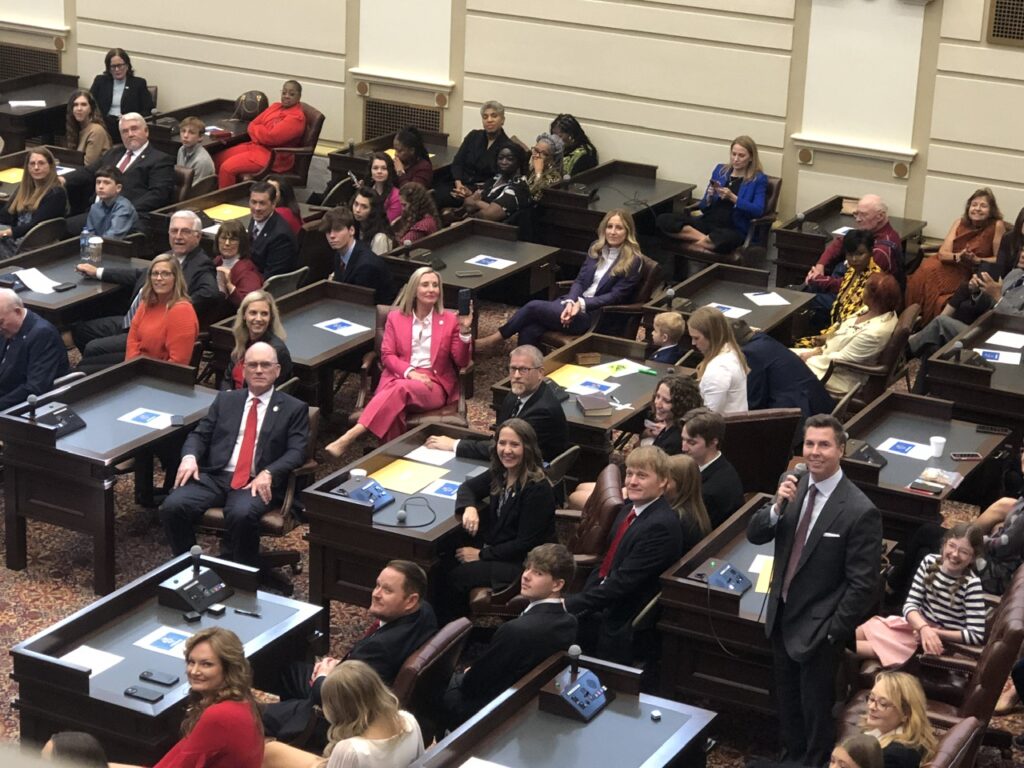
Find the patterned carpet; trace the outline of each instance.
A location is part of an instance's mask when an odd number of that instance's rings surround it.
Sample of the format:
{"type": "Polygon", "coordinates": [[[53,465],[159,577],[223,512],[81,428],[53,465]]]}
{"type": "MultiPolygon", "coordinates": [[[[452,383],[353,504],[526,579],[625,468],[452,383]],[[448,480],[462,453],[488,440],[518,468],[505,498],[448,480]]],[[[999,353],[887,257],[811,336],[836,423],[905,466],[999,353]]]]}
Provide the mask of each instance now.
{"type": "MultiPolygon", "coordinates": [[[[91,584],[92,546],[87,537],[48,525],[35,523],[28,525],[29,568],[21,572],[0,568],[0,646],[11,646],[94,601],[91,584]]],[[[123,585],[164,561],[170,553],[152,514],[135,506],[131,477],[119,477],[116,489],[116,533],[117,585],[123,585]]],[[[712,731],[719,747],[710,754],[709,763],[714,768],[734,768],[745,764],[750,755],[773,755],[778,724],[773,719],[743,711],[718,710],[720,714],[712,731]]],[[[472,426],[485,431],[494,418],[490,406],[490,385],[505,375],[506,358],[500,356],[477,361],[475,397],[468,403],[472,426]]],[[[341,656],[371,622],[364,607],[334,603],[331,612],[331,652],[341,656]]],[[[11,706],[18,692],[11,678],[10,656],[0,658],[0,700],[8,704],[0,708],[0,741],[17,741],[19,730],[17,711],[11,706]]],[[[355,401],[357,382],[352,377],[338,393],[336,418],[321,428],[320,447],[339,434],[343,419],[355,401]]],[[[481,302],[480,335],[492,332],[512,312],[507,306],[481,302]]],[[[335,462],[322,453],[318,477],[324,477],[376,445],[369,439],[354,446],[349,456],[335,462]]],[[[283,540],[266,542],[267,546],[305,551],[302,527],[283,540]]],[[[965,519],[977,514],[977,508],[951,504],[944,510],[948,519],[965,519]]],[[[1024,717],[1017,715],[997,721],[1013,733],[1024,732],[1024,717]]],[[[294,579],[296,599],[308,597],[308,579],[305,571],[294,579]]],[[[995,765],[999,754],[986,749],[978,765],[995,765]]],[[[214,539],[205,537],[199,541],[206,548],[217,552],[214,539]]]]}

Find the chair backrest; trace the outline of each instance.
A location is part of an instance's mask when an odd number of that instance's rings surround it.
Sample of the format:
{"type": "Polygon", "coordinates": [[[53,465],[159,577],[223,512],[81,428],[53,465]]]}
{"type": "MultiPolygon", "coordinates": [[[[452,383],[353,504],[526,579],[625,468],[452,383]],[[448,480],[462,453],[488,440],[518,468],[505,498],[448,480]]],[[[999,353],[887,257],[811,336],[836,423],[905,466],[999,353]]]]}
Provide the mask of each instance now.
{"type": "Polygon", "coordinates": [[[217,190],[218,186],[218,180],[216,175],[210,175],[198,179],[194,179],[191,186],[190,197],[197,197],[211,193],[217,190]]]}
{"type": "Polygon", "coordinates": [[[346,177],[333,186],[324,197],[320,204],[325,207],[333,207],[343,204],[347,204],[354,194],[355,186],[350,178],[346,177]]]}
{"type": "Polygon", "coordinates": [[[645,255],[641,255],[642,263],[641,281],[633,298],[630,303],[639,304],[644,304],[651,300],[656,290],[660,288],[664,282],[664,272],[660,263],[645,255]]]}
{"type": "Polygon", "coordinates": [[[580,447],[574,444],[561,454],[552,459],[545,471],[549,483],[554,487],[561,483],[565,476],[576,460],[580,452],[580,447]]]}
{"type": "Polygon", "coordinates": [[[969,717],[958,722],[943,735],[938,744],[932,760],[924,764],[921,768],[968,768],[973,765],[978,750],[985,730],[985,725],[977,717],[969,717]]]}
{"type": "Polygon", "coordinates": [[[757,222],[752,226],[749,238],[749,245],[767,246],[768,237],[777,214],[778,205],[781,192],[782,178],[767,175],[767,185],[764,212],[757,222]]]}
{"type": "Polygon", "coordinates": [[[375,349],[379,357],[380,352],[388,315],[393,308],[388,305],[376,305],[375,328],[375,349]]]}
{"type": "Polygon", "coordinates": [[[963,697],[957,711],[959,717],[976,717],[987,723],[991,717],[997,701],[1013,666],[1019,655],[1024,635],[1024,612],[1022,604],[1018,602],[1014,610],[1004,609],[1004,620],[996,623],[978,659],[974,670],[964,689],[963,697]]]}
{"type": "Polygon", "coordinates": [[[67,237],[67,225],[64,218],[56,218],[43,221],[36,224],[24,235],[15,252],[20,254],[49,245],[67,237]]]}
{"type": "Polygon", "coordinates": [[[308,266],[304,266],[294,271],[273,276],[267,279],[263,285],[263,290],[277,299],[296,290],[302,285],[309,270],[308,266]]]}
{"type": "Polygon", "coordinates": [[[617,464],[609,464],[598,474],[594,490],[585,504],[579,521],[567,545],[569,550],[575,555],[602,555],[605,549],[615,517],[623,501],[621,472],[617,464]]]}
{"type": "Polygon", "coordinates": [[[158,103],[158,85],[147,85],[147,88],[151,97],[152,102],[154,111],[157,109],[158,103]]]}
{"type": "Polygon", "coordinates": [[[175,165],[174,169],[175,175],[175,200],[179,203],[191,197],[192,183],[194,173],[194,169],[190,167],[175,165]]]}
{"type": "Polygon", "coordinates": [[[300,382],[299,378],[294,376],[281,384],[275,384],[275,390],[282,393],[287,394],[294,395],[295,390],[300,382]]]}
{"type": "Polygon", "coordinates": [[[880,395],[892,382],[895,376],[898,365],[904,355],[908,340],[920,314],[920,305],[913,304],[903,310],[900,315],[891,337],[879,354],[874,364],[882,367],[885,372],[884,376],[871,376],[857,398],[865,402],[870,402],[880,395]]]}
{"type": "Polygon", "coordinates": [[[725,414],[725,436],[721,448],[722,452],[744,481],[744,492],[759,492],[774,493],[778,486],[778,478],[787,467],[802,416],[799,408],[776,408],[725,414]]]}
{"type": "Polygon", "coordinates": [[[459,618],[442,627],[435,635],[406,659],[396,676],[392,689],[399,701],[399,706],[414,715],[420,725],[425,746],[431,743],[440,726],[440,699],[447,687],[472,626],[468,618],[459,618]]]}
{"type": "MultiPolygon", "coordinates": [[[[306,118],[306,123],[301,146],[315,150],[326,117],[319,110],[302,101],[301,106],[306,118]]],[[[308,178],[308,174],[313,154],[300,154],[295,155],[294,165],[290,173],[301,178],[301,183],[295,186],[305,186],[308,178]]]]}

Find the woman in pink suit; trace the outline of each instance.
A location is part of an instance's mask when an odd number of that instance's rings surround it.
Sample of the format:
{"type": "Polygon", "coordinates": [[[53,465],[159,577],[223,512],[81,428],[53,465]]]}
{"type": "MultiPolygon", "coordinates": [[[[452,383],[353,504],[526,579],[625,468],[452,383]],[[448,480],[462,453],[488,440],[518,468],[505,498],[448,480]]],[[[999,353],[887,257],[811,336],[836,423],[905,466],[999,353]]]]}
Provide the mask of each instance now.
{"type": "Polygon", "coordinates": [[[326,447],[327,453],[339,459],[357,438],[369,431],[383,441],[394,439],[405,431],[406,413],[434,410],[458,399],[458,370],[469,363],[472,355],[472,313],[461,317],[443,307],[443,288],[440,275],[429,267],[422,267],[413,273],[396,301],[397,308],[389,312],[381,345],[382,374],[374,396],[366,406],[356,425],[326,447]]]}
{"type": "MultiPolygon", "coordinates": [[[[239,174],[255,173],[266,167],[271,155],[271,148],[299,146],[305,131],[306,119],[300,103],[302,88],[298,81],[290,80],[283,84],[280,101],[271,105],[253,120],[248,127],[249,141],[226,149],[216,155],[215,162],[218,173],[218,183],[221,188],[237,183],[239,174]]],[[[279,153],[271,169],[275,173],[285,173],[294,166],[294,157],[287,153],[279,153]]]]}

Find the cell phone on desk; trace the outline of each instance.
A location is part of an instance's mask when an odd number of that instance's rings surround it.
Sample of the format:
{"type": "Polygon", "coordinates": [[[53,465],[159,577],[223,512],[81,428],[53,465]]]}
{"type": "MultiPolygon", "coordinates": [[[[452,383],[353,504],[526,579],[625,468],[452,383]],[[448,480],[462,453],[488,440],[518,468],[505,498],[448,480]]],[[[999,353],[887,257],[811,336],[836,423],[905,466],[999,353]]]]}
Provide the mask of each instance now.
{"type": "Polygon", "coordinates": [[[472,297],[472,293],[471,289],[460,289],[458,296],[458,316],[468,316],[470,312],[472,297]]]}

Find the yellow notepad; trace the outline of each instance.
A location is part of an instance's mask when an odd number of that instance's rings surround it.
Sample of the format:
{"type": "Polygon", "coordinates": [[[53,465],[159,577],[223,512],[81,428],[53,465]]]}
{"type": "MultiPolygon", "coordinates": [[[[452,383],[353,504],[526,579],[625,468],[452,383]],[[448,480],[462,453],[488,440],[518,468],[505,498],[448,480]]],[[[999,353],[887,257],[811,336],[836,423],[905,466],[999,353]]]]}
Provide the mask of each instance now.
{"type": "MultiPolygon", "coordinates": [[[[396,156],[396,152],[393,148],[389,148],[383,151],[393,160],[394,160],[396,156]]],[[[435,153],[428,153],[428,157],[431,158],[435,157],[435,153]]]]}
{"type": "Polygon", "coordinates": [[[442,467],[429,465],[403,459],[396,460],[370,475],[386,489],[402,493],[411,494],[418,492],[435,480],[447,474],[448,470],[442,467]]]}
{"type": "Polygon", "coordinates": [[[234,220],[250,215],[250,211],[248,207],[225,203],[204,210],[204,213],[214,220],[221,222],[234,220]]]}
{"type": "Polygon", "coordinates": [[[23,175],[23,168],[8,168],[0,172],[0,182],[15,184],[21,182],[23,175]]]}
{"type": "Polygon", "coordinates": [[[564,388],[568,389],[586,380],[604,380],[608,375],[607,371],[597,371],[593,368],[586,367],[573,364],[567,364],[546,375],[547,377],[564,388]]]}

